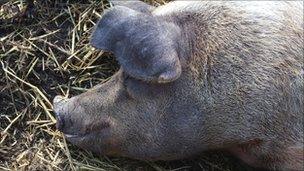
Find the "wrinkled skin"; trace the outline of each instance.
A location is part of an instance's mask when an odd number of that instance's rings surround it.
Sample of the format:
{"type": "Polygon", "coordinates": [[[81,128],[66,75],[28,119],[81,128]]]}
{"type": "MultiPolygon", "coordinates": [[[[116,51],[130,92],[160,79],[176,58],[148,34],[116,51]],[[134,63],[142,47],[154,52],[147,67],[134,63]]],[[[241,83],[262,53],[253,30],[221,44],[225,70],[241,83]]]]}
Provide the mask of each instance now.
{"type": "Polygon", "coordinates": [[[303,170],[303,115],[304,111],[303,50],[303,2],[220,2],[212,1],[208,2],[190,1],[173,2],[156,8],[137,1],[131,5],[126,2],[122,3],[115,1],[116,6],[109,10],[97,24],[90,43],[96,48],[113,52],[121,65],[121,69],[109,80],[76,97],[65,99],[58,96],[54,100],[54,109],[57,115],[57,126],[71,143],[99,154],[128,157],[143,160],[171,160],[184,158],[212,149],[222,149],[227,150],[252,166],[277,170],[303,170]]]}

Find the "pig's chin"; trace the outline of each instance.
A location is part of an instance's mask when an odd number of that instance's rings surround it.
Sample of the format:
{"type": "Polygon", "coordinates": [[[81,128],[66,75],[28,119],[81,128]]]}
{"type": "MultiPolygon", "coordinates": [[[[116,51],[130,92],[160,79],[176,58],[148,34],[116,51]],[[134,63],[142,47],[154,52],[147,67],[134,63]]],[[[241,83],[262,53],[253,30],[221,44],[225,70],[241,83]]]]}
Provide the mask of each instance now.
{"type": "Polygon", "coordinates": [[[83,149],[88,150],[95,152],[99,152],[100,151],[95,151],[94,147],[95,145],[96,138],[96,134],[91,133],[89,134],[82,135],[72,134],[64,134],[64,135],[67,140],[67,141],[76,146],[83,149]]]}
{"type": "Polygon", "coordinates": [[[109,129],[105,129],[100,132],[94,132],[82,135],[76,134],[64,134],[64,135],[68,142],[82,149],[90,151],[98,155],[103,155],[118,156],[119,153],[120,155],[120,150],[119,141],[112,136],[109,129]]]}

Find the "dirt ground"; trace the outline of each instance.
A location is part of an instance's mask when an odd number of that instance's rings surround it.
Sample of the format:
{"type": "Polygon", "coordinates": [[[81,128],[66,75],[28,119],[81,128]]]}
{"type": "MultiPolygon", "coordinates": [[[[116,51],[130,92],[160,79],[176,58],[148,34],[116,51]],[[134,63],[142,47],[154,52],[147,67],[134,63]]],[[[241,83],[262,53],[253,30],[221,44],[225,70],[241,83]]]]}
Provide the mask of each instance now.
{"type": "MultiPolygon", "coordinates": [[[[0,14],[0,129],[0,170],[126,170],[135,171],[148,170],[175,170],[237,171],[256,170],[243,165],[238,160],[220,152],[209,152],[188,160],[168,162],[149,162],[139,161],[123,158],[111,158],[104,156],[97,156],[87,151],[81,150],[67,142],[59,131],[55,129],[55,121],[52,109],[52,99],[57,95],[73,96],[81,93],[99,83],[107,80],[119,67],[113,55],[95,50],[87,43],[94,25],[103,12],[109,5],[107,1],[93,0],[36,0],[31,14],[24,18],[16,18],[17,13],[25,9],[26,4],[20,0],[0,0],[1,9],[0,14]]],[[[156,6],[165,3],[163,0],[151,0],[147,2],[156,6]]]]}

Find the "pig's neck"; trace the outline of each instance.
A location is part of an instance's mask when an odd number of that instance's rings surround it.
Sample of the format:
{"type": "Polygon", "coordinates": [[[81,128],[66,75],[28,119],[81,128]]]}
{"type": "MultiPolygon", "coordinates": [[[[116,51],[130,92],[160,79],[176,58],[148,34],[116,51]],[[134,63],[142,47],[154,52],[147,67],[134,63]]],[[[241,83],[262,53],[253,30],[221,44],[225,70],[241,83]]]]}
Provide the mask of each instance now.
{"type": "MultiPolygon", "coordinates": [[[[226,60],[224,52],[232,46],[233,40],[237,39],[230,29],[224,26],[218,21],[222,16],[206,16],[190,10],[180,14],[179,15],[171,11],[171,15],[166,16],[163,13],[161,17],[168,21],[176,24],[182,29],[182,38],[178,40],[180,47],[179,49],[180,59],[183,64],[183,78],[179,80],[188,84],[184,86],[190,88],[184,91],[189,92],[186,96],[197,101],[191,102],[196,105],[189,107],[190,112],[188,119],[192,119],[192,125],[202,125],[196,138],[193,138],[195,142],[203,144],[209,149],[221,147],[236,143],[246,142],[250,138],[255,137],[255,133],[259,124],[250,122],[254,117],[247,114],[246,107],[242,108],[237,106],[242,106],[241,102],[243,97],[237,97],[235,93],[236,83],[230,79],[236,76],[238,77],[241,72],[245,73],[247,68],[242,66],[230,67],[226,60]],[[237,74],[229,73],[234,72],[237,68],[237,74]]],[[[196,128],[188,126],[189,130],[185,130],[186,126],[180,122],[180,130],[184,129],[184,134],[196,128]]],[[[229,25],[229,22],[233,24],[237,18],[224,19],[229,25]]],[[[241,88],[245,83],[239,82],[241,88]]],[[[246,93],[247,89],[243,89],[243,93],[246,93]]],[[[179,123],[178,120],[173,122],[179,123]]],[[[229,26],[233,29],[233,25],[229,26]]]]}

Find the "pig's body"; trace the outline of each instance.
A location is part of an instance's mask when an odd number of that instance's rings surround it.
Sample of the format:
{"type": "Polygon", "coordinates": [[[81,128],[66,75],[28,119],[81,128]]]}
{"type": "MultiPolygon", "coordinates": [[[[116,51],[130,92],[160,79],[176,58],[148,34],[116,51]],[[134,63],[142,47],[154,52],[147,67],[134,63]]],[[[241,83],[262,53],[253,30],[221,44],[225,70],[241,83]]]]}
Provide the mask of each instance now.
{"type": "MultiPolygon", "coordinates": [[[[162,37],[158,48],[162,48],[163,41],[166,50],[176,54],[178,61],[169,54],[170,60],[163,60],[163,51],[147,50],[144,43],[159,41],[148,38],[150,32],[144,33],[140,30],[133,32],[134,26],[130,28],[125,25],[123,29],[115,25],[110,27],[121,32],[126,32],[121,41],[118,37],[106,37],[107,42],[117,41],[125,48],[109,46],[102,41],[104,35],[98,29],[108,22],[102,20],[98,25],[92,39],[92,44],[96,47],[114,52],[122,66],[121,70],[109,81],[79,96],[74,97],[65,102],[56,102],[57,113],[65,113],[65,125],[71,124],[60,129],[70,136],[70,141],[82,147],[102,154],[117,155],[140,159],[155,160],[170,160],[184,158],[211,149],[224,149],[230,151],[246,162],[254,166],[280,170],[303,170],[303,116],[304,112],[303,27],[303,2],[221,2],[177,1],[154,9],[150,6],[148,11],[152,11],[147,17],[157,18],[156,23],[171,23],[161,27],[168,28],[168,36],[164,35],[168,42],[162,37]],[[159,71],[155,72],[143,70],[142,73],[132,70],[134,60],[128,61],[128,56],[140,63],[139,53],[151,55],[153,66],[163,65],[171,67],[167,75],[161,74],[155,78],[159,71]],[[139,42],[131,41],[137,34],[143,37],[139,42]],[[167,64],[172,58],[174,62],[167,64]],[[127,46],[131,42],[132,46],[127,46]],[[156,61],[161,61],[159,65],[156,61]],[[129,39],[128,34],[132,35],[129,39]]],[[[133,14],[128,13],[132,18],[138,14],[133,14]]],[[[103,18],[114,17],[109,14],[103,18]]],[[[146,12],[141,5],[140,11],[146,12]]],[[[167,69],[163,67],[160,71],[167,69]]]]}

